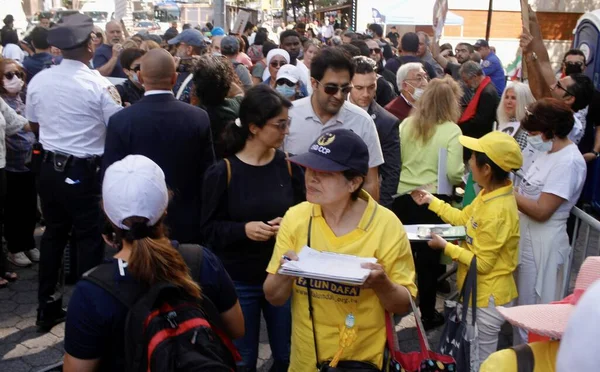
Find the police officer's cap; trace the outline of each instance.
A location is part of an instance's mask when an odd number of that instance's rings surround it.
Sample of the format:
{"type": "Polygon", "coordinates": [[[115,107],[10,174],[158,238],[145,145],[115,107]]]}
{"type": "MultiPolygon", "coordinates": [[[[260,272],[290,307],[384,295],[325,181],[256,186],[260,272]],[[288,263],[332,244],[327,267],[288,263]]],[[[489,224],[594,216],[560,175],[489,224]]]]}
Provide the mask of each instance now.
{"type": "Polygon", "coordinates": [[[63,22],[50,29],[48,35],[48,43],[62,50],[67,50],[76,48],[82,45],[90,36],[94,27],[92,18],[84,14],[76,13],[63,18],[63,22]]]}

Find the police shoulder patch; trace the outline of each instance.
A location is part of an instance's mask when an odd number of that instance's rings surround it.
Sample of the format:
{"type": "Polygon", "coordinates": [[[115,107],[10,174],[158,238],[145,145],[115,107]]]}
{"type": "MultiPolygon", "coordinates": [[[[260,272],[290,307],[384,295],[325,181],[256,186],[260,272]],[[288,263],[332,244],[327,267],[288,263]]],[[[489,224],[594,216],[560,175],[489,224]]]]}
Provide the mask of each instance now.
{"type": "Polygon", "coordinates": [[[485,60],[482,62],[482,66],[484,67],[488,67],[492,64],[491,63],[489,60],[485,60]]]}
{"type": "Polygon", "coordinates": [[[122,105],[121,99],[120,95],[118,91],[114,85],[110,85],[106,87],[111,97],[115,102],[116,104],[121,105],[122,105]]]}

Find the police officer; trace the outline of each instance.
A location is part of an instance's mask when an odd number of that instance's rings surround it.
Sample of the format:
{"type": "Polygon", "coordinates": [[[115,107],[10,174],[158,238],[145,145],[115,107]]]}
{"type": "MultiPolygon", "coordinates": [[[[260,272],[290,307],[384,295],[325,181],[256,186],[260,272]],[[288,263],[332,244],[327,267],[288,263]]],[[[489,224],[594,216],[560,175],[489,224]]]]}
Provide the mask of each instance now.
{"type": "Polygon", "coordinates": [[[480,54],[482,59],[481,64],[484,74],[490,77],[497,91],[499,96],[502,96],[506,85],[506,80],[505,73],[500,60],[497,56],[491,49],[488,42],[486,40],[480,39],[474,45],[474,49],[480,54]]]}
{"type": "Polygon", "coordinates": [[[57,288],[63,252],[72,230],[74,243],[78,250],[77,259],[78,276],[101,262],[103,257],[102,225],[101,221],[99,165],[103,154],[106,128],[110,116],[121,109],[120,97],[115,87],[96,71],[89,69],[88,64],[94,54],[93,20],[84,14],[75,14],[65,18],[64,22],[49,30],[48,43],[62,50],[63,60],[61,64],[51,69],[43,70],[34,77],[28,86],[26,116],[44,149],[40,169],[40,195],[46,226],[41,243],[40,256],[37,324],[40,329],[46,331],[64,320],[66,313],[62,307],[62,297],[57,288]]]}

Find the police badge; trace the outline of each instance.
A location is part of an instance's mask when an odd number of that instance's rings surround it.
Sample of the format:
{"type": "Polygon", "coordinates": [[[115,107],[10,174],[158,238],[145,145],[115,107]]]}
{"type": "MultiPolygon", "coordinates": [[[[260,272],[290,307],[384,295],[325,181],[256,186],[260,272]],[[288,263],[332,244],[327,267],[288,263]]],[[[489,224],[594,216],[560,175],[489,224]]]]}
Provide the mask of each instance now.
{"type": "Polygon", "coordinates": [[[121,106],[122,104],[120,95],[118,91],[114,85],[111,85],[107,87],[109,93],[111,97],[115,102],[117,104],[121,106]]]}

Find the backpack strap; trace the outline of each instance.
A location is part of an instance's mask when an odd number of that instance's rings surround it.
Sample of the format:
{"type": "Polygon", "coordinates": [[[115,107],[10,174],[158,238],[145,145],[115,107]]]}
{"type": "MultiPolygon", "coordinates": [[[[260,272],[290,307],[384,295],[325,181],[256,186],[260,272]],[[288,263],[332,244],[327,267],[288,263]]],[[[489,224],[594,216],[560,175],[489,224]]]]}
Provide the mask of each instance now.
{"type": "Polygon", "coordinates": [[[115,263],[106,263],[97,266],[83,274],[82,279],[91,282],[104,289],[129,309],[133,306],[135,302],[143,292],[143,290],[139,284],[132,280],[122,281],[117,287],[115,279],[115,263]]]}
{"type": "Polygon", "coordinates": [[[535,365],[535,360],[534,355],[531,348],[528,344],[524,344],[512,347],[512,350],[516,353],[517,361],[517,372],[533,372],[535,365]]]}
{"type": "Polygon", "coordinates": [[[231,165],[230,161],[226,158],[223,159],[226,165],[227,173],[227,186],[228,188],[231,180],[231,173],[232,173],[231,169],[231,165]]]}
{"type": "Polygon", "coordinates": [[[292,170],[292,166],[290,161],[289,160],[289,153],[287,152],[285,152],[287,165],[288,171],[288,172],[291,178],[293,175],[292,170]]]}
{"type": "Polygon", "coordinates": [[[187,86],[192,79],[193,78],[193,74],[191,72],[184,80],[181,85],[176,95],[176,99],[178,99],[179,100],[187,86]]]}
{"type": "MultiPolygon", "coordinates": [[[[227,185],[229,188],[229,186],[231,179],[232,174],[231,163],[227,158],[223,159],[226,165],[227,171],[227,185]]],[[[293,175],[292,167],[291,162],[286,158],[289,158],[289,153],[285,151],[287,166],[288,172],[291,178],[293,175]]]]}
{"type": "Polygon", "coordinates": [[[194,244],[181,244],[178,248],[179,253],[181,254],[185,262],[189,268],[192,279],[197,283],[199,283],[201,270],[202,266],[204,253],[204,249],[202,246],[194,244]]]}

